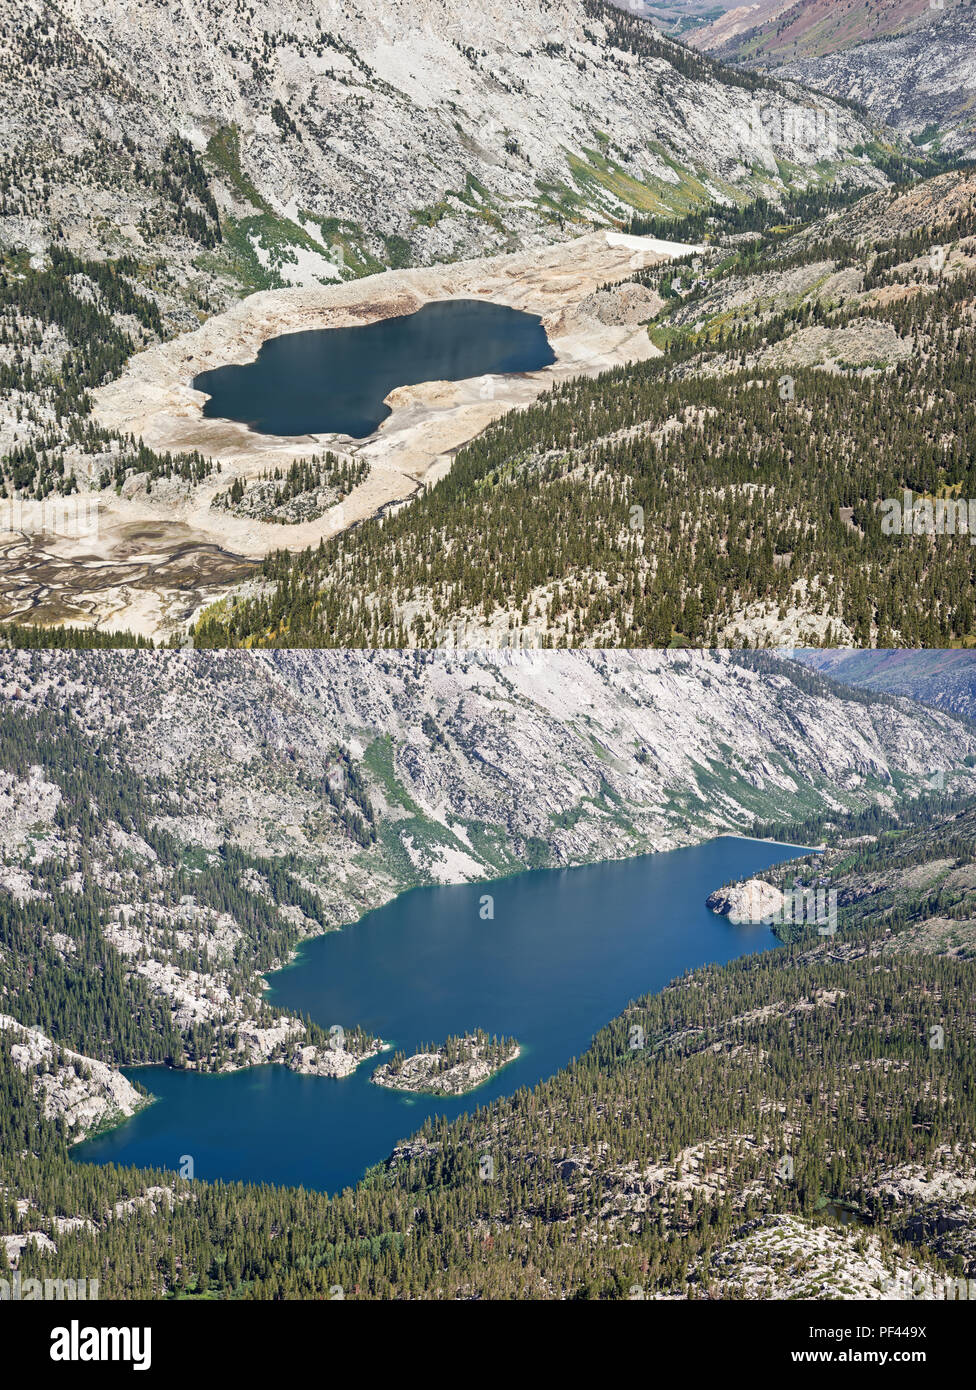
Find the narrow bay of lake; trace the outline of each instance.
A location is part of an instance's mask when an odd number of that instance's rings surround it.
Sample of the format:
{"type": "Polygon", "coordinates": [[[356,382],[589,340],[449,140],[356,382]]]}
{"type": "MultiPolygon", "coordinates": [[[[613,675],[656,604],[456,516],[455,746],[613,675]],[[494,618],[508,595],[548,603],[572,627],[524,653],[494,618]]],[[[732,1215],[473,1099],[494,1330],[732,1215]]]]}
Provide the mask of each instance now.
{"type": "Polygon", "coordinates": [[[523,1055],[482,1087],[464,1097],[444,1099],[398,1093],[371,1084],[370,1075],[380,1059],[371,1059],[345,1080],[299,1076],[280,1066],[261,1066],[223,1076],[144,1067],[127,1071],[157,1097],[156,1103],[115,1129],[73,1150],[79,1160],[177,1168],[189,1154],[197,1178],[276,1182],[332,1191],[354,1183],[433,1114],[454,1116],[550,1076],[586,1050],[594,1034],[640,994],[656,991],[688,969],[773,947],[779,943],[767,926],[734,925],[704,906],[710,890],[805,851],[771,842],[723,837],[696,847],[567,870],[537,870],[486,884],[413,889],[349,927],[308,942],[294,963],[270,977],[270,1003],[305,1012],[324,1027],[362,1025],[404,1051],[476,1028],[518,1039],[523,1055]],[[487,893],[493,900],[493,920],[481,917],[481,900],[487,893]]]}
{"type": "Polygon", "coordinates": [[[283,334],[264,342],[253,363],[227,365],[199,374],[191,384],[211,397],[202,408],[205,418],[232,419],[266,434],[286,436],[327,433],[363,438],[373,433],[391,412],[383,400],[396,387],[431,381],[458,381],[485,375],[536,371],[556,361],[539,317],[496,304],[466,299],[431,302],[412,314],[379,320],[366,325],[283,334]]]}

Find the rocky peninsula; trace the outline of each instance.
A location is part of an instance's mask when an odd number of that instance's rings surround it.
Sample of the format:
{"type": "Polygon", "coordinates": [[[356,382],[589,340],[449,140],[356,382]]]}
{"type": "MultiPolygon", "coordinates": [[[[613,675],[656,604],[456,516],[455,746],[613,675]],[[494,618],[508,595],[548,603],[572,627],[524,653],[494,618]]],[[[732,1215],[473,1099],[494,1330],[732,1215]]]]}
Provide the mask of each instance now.
{"type": "Polygon", "coordinates": [[[389,1062],[378,1067],[371,1078],[375,1084],[396,1090],[437,1095],[462,1095],[478,1087],[519,1056],[521,1048],[513,1038],[496,1039],[479,1029],[460,1037],[450,1036],[440,1047],[428,1046],[410,1056],[398,1051],[389,1062]]]}

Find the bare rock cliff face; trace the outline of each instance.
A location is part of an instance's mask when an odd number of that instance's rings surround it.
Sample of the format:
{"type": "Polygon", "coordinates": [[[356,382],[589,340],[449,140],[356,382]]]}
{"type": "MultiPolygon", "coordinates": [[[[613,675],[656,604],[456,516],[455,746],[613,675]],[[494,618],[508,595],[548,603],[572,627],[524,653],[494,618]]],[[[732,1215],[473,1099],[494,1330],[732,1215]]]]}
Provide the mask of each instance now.
{"type": "Polygon", "coordinates": [[[937,21],[890,39],[867,43],[822,57],[798,59],[778,69],[778,75],[798,81],[833,97],[854,100],[868,109],[873,116],[900,131],[917,136],[938,128],[943,134],[940,148],[969,158],[976,154],[976,121],[972,112],[976,91],[976,8],[966,5],[940,16],[937,21]]]}
{"type": "MultiPolygon", "coordinates": [[[[924,787],[933,766],[962,768],[963,756],[976,752],[976,736],[947,714],[877,697],[857,697],[840,687],[805,688],[818,679],[785,662],[762,674],[723,652],[604,651],[315,651],[72,654],[11,652],[0,654],[0,695],[26,714],[49,703],[66,707],[82,728],[109,743],[135,772],[181,787],[182,813],[162,820],[182,840],[210,851],[228,840],[261,855],[297,854],[308,864],[339,925],[410,882],[475,881],[534,862],[532,846],[543,844],[554,867],[671,848],[750,824],[753,818],[894,799],[896,773],[924,787]],[[323,779],[332,777],[341,755],[360,771],[382,834],[368,856],[321,812],[323,779]]],[[[37,776],[0,796],[14,842],[26,815],[53,821],[56,799],[37,776]]],[[[52,824],[49,839],[34,829],[31,840],[47,854],[71,854],[52,824]]]]}

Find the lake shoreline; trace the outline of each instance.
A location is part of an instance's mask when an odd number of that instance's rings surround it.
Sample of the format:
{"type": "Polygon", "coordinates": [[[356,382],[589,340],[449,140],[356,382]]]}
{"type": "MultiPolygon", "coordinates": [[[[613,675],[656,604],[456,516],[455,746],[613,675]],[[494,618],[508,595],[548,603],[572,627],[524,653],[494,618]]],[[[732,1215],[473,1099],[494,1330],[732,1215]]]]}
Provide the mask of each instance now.
{"type": "Polygon", "coordinates": [[[275,1004],[325,1026],[341,1015],[410,1055],[427,1039],[462,1035],[475,1018],[491,1037],[518,1039],[519,1053],[471,1091],[445,1096],[372,1084],[370,1070],[359,1066],[340,1087],[320,1087],[316,1076],[300,1075],[274,1061],[217,1074],[156,1067],[142,1079],[158,1100],[126,1125],[74,1150],[78,1162],[107,1162],[173,1169],[188,1151],[196,1156],[196,1174],[201,1178],[265,1182],[334,1192],[357,1181],[432,1117],[453,1118],[544,1081],[586,1052],[594,1036],[640,994],[658,992],[690,970],[781,947],[768,929],[731,928],[703,905],[708,889],[736,874],[748,876],[788,858],[782,842],[725,834],[696,845],[558,870],[520,870],[493,882],[495,920],[479,919],[484,882],[406,890],[360,918],[357,931],[331,931],[301,944],[301,965],[274,972],[275,1004]]]}
{"type": "MultiPolygon", "coordinates": [[[[317,942],[360,925],[375,914],[380,913],[406,896],[433,886],[419,883],[407,886],[380,905],[366,910],[359,917],[310,937],[296,946],[285,963],[261,977],[263,992],[270,993],[274,990],[273,980],[302,965],[305,952],[317,942]]],[[[249,1062],[243,1066],[221,1071],[172,1066],[168,1061],[121,1063],[117,1069],[134,1084],[141,1085],[140,1077],[131,1075],[152,1069],[174,1074],[186,1073],[201,1076],[230,1078],[243,1071],[254,1072],[262,1069],[284,1068],[291,1071],[284,1059],[249,1062]]],[[[469,883],[472,887],[503,883],[532,874],[563,873],[600,866],[634,862],[676,852],[672,850],[646,852],[620,859],[601,859],[558,869],[520,867],[497,877],[469,883]]],[[[461,1099],[483,1088],[520,1058],[526,1047],[520,1043],[516,1056],[471,1088],[452,1096],[435,1091],[424,1091],[386,1086],[378,1088],[402,1095],[428,1095],[442,1100],[461,1099]]],[[[696,844],[706,845],[725,839],[799,850],[809,853],[823,853],[820,847],[724,832],[696,844]]],[[[121,1115],[95,1131],[72,1141],[73,1149],[125,1125],[134,1117],[121,1115]]],[[[388,1050],[395,1044],[386,1038],[380,1052],[362,1056],[354,1069],[342,1076],[320,1076],[315,1079],[337,1081],[348,1080],[362,1069],[363,1064],[388,1050]]],[[[159,1102],[159,1096],[147,1091],[146,1101],[136,1114],[159,1102]]],[[[770,949],[781,947],[783,943],[777,941],[770,949]]],[[[692,848],[696,846],[681,846],[677,849],[692,848]]],[[[447,887],[464,885],[439,885],[447,887]]]]}

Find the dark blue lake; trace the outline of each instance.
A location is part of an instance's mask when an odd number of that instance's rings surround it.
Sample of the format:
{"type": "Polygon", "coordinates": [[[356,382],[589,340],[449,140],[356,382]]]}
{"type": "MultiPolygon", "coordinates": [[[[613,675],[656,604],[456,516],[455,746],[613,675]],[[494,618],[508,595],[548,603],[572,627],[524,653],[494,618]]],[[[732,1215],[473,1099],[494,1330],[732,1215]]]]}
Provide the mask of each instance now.
{"type": "Polygon", "coordinates": [[[295,963],[271,977],[271,1003],[306,1012],[324,1027],[361,1025],[406,1051],[476,1027],[520,1041],[523,1054],[484,1086],[464,1097],[442,1100],[393,1092],[370,1084],[373,1058],[344,1080],[298,1076],[280,1066],[265,1066],[220,1076],[151,1067],[128,1071],[159,1099],[122,1126],[74,1150],[80,1160],[178,1168],[183,1155],[193,1156],[196,1177],[271,1181],[333,1191],[356,1182],[368,1166],[382,1160],[430,1114],[456,1115],[550,1076],[586,1050],[594,1034],[639,995],[659,989],[689,968],[773,947],[778,943],[768,927],[735,925],[704,907],[711,889],[803,852],[769,842],[723,837],[698,847],[563,871],[534,871],[492,883],[412,890],[350,927],[309,942],[295,963]],[[484,893],[494,898],[494,920],[482,920],[479,907],[484,893]]]}
{"type": "Polygon", "coordinates": [[[495,304],[469,300],[431,302],[413,314],[384,319],[367,325],[283,334],[264,343],[253,363],[224,366],[198,375],[191,384],[212,397],[204,404],[203,416],[237,420],[265,434],[291,436],[334,432],[360,439],[373,433],[391,412],[383,400],[395,387],[439,380],[462,380],[483,375],[535,371],[556,361],[539,317],[495,304]]]}

